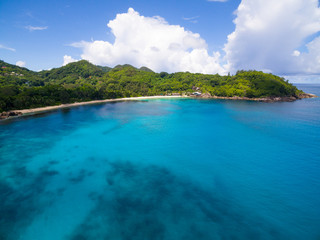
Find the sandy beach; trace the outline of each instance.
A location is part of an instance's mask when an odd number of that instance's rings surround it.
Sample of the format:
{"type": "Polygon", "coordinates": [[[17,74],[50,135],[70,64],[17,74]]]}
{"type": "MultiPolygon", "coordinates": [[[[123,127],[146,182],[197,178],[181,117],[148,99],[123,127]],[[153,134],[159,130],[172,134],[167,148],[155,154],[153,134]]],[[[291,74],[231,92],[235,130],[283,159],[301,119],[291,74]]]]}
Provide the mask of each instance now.
{"type": "Polygon", "coordinates": [[[68,104],[64,104],[52,106],[43,107],[27,109],[17,110],[13,110],[9,111],[12,113],[16,113],[14,115],[8,116],[8,118],[17,117],[28,115],[31,115],[45,112],[59,109],[75,107],[75,106],[79,106],[93,104],[105,103],[109,102],[126,101],[140,100],[151,99],[175,98],[184,98],[187,96],[145,96],[143,97],[136,97],[122,98],[110,99],[98,100],[83,102],[77,102],[68,104]]]}
{"type": "Polygon", "coordinates": [[[201,96],[185,96],[187,95],[179,96],[151,96],[135,97],[121,98],[111,99],[97,100],[82,102],[77,102],[68,104],[64,104],[52,106],[43,107],[27,109],[17,110],[13,110],[0,114],[0,120],[18,117],[28,115],[32,115],[49,111],[66,108],[70,108],[72,107],[93,104],[97,104],[110,102],[125,101],[141,100],[148,99],[152,99],[175,98],[183,98],[190,97],[198,99],[219,99],[238,100],[259,101],[266,102],[289,101],[294,101],[298,99],[305,98],[313,98],[317,95],[304,93],[299,98],[291,97],[272,97],[258,98],[236,97],[238,96],[230,97],[224,97],[207,95],[205,94],[201,96]]]}

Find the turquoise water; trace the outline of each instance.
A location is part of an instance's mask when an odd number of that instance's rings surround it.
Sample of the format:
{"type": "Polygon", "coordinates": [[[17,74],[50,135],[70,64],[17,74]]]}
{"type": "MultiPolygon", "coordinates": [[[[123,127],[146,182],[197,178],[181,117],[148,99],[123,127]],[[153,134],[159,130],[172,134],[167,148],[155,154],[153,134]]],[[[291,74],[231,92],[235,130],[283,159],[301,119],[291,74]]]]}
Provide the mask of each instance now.
{"type": "MultiPolygon", "coordinates": [[[[84,106],[0,122],[0,239],[38,240],[77,239],[218,239],[320,239],[320,99],[316,98],[287,103],[267,103],[225,100],[166,99],[120,102],[89,106],[84,106]]],[[[320,85],[300,85],[304,91],[320,95],[320,85]]]]}

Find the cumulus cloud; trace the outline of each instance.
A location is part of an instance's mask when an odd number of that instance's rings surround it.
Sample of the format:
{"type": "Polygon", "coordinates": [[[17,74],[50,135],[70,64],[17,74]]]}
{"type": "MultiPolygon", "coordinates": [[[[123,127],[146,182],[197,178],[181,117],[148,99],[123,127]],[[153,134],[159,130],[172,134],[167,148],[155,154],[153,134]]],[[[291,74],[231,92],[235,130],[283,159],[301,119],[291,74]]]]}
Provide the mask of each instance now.
{"type": "Polygon", "coordinates": [[[15,53],[16,49],[5,46],[1,44],[0,45],[0,49],[6,49],[4,50],[14,51],[15,53]]]}
{"type": "Polygon", "coordinates": [[[44,27],[39,26],[35,26],[27,25],[29,26],[24,27],[31,32],[34,31],[38,31],[45,30],[49,27],[47,26],[42,26],[44,27]]]}
{"type": "MultiPolygon", "coordinates": [[[[311,74],[307,75],[284,75],[281,77],[285,77],[283,78],[288,79],[289,82],[294,83],[303,83],[314,84],[319,83],[320,79],[319,75],[314,75],[311,74]]],[[[316,93],[310,92],[308,93],[312,93],[314,94],[316,93]]]]}
{"type": "Polygon", "coordinates": [[[262,0],[242,0],[236,12],[236,18],[234,22],[236,26],[235,31],[228,36],[228,41],[224,48],[226,55],[225,59],[229,62],[226,66],[231,72],[240,69],[247,69],[270,70],[274,73],[280,74],[315,73],[320,73],[320,37],[317,37],[310,42],[306,44],[307,39],[317,34],[320,30],[320,10],[318,6],[318,0],[270,0],[266,1],[262,0]]]}
{"type": "Polygon", "coordinates": [[[67,65],[67,64],[78,61],[78,60],[75,59],[70,56],[66,55],[64,55],[63,60],[63,66],[67,65]]]}
{"type": "Polygon", "coordinates": [[[201,38],[199,34],[188,31],[181,26],[168,24],[162,17],[146,17],[142,16],[130,7],[127,13],[118,14],[114,20],[109,21],[108,26],[115,38],[114,44],[103,40],[89,42],[83,41],[71,44],[71,46],[81,48],[83,52],[81,57],[95,64],[112,66],[127,63],[139,67],[146,66],[156,71],[166,71],[170,72],[185,71],[205,73],[224,73],[224,69],[219,65],[220,57],[220,53],[216,52],[209,54],[207,50],[207,45],[204,39],[201,38]]]}
{"type": "MultiPolygon", "coordinates": [[[[235,14],[235,30],[228,37],[223,49],[219,52],[208,53],[206,41],[198,34],[188,31],[177,25],[171,25],[160,17],[144,17],[130,7],[127,13],[118,14],[114,20],[109,21],[108,25],[115,39],[113,43],[101,40],[88,42],[83,40],[70,45],[82,49],[81,57],[95,64],[113,66],[128,63],[138,67],[146,66],[158,72],[163,71],[173,72],[184,71],[207,73],[218,73],[223,74],[241,69],[255,69],[282,75],[293,75],[320,74],[320,9],[318,5],[318,0],[271,0],[267,1],[261,0],[242,0],[235,14]]],[[[64,56],[64,64],[76,60],[69,56],[64,56]]],[[[198,17],[182,18],[187,21],[196,21],[198,17]]],[[[211,1],[226,1],[224,0],[207,0],[211,1]]]]}
{"type": "Polygon", "coordinates": [[[26,63],[27,62],[22,61],[18,61],[17,60],[16,65],[20,67],[25,67],[26,63]]]}

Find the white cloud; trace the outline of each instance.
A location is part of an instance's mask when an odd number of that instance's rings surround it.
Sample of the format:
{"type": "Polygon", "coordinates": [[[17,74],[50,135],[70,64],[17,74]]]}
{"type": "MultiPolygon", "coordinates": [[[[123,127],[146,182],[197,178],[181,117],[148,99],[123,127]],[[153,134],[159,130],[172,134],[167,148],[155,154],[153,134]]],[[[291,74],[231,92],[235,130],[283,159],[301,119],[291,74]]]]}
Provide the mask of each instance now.
{"type": "Polygon", "coordinates": [[[14,51],[15,53],[16,49],[5,46],[1,44],[0,45],[0,49],[6,49],[4,50],[14,51]]]}
{"type": "Polygon", "coordinates": [[[299,69],[298,73],[303,72],[311,74],[320,74],[320,37],[317,37],[306,45],[308,51],[306,52],[301,53],[298,59],[297,60],[297,68],[299,69]]]}
{"type": "MultiPolygon", "coordinates": [[[[285,75],[281,77],[285,77],[283,78],[288,79],[290,83],[302,83],[315,84],[320,82],[320,75],[289,75],[287,76],[285,75]]],[[[310,93],[312,93],[311,91],[310,93]]]]}
{"type": "Polygon", "coordinates": [[[18,61],[17,60],[16,65],[20,67],[25,67],[26,63],[27,62],[22,61],[18,61]]]}
{"type": "Polygon", "coordinates": [[[199,18],[199,16],[195,16],[193,17],[184,17],[181,19],[188,21],[194,20],[199,18]]]}
{"type": "Polygon", "coordinates": [[[207,0],[210,2],[227,2],[229,0],[207,0]]]}
{"type": "Polygon", "coordinates": [[[75,59],[70,56],[66,55],[63,57],[63,66],[64,66],[72,62],[74,62],[79,61],[75,59]]]}
{"type": "Polygon", "coordinates": [[[292,54],[292,56],[296,56],[296,57],[300,56],[301,52],[297,50],[294,50],[292,54]]]}
{"type": "Polygon", "coordinates": [[[44,27],[39,26],[35,26],[27,25],[29,26],[24,27],[31,32],[34,31],[45,30],[49,27],[47,26],[42,26],[44,27]]]}
{"type": "Polygon", "coordinates": [[[209,54],[207,50],[207,45],[204,39],[201,38],[199,34],[188,31],[181,26],[168,24],[162,17],[144,17],[130,7],[127,13],[118,14],[114,20],[109,21],[108,25],[115,38],[114,44],[103,40],[89,42],[83,41],[71,44],[72,46],[80,48],[83,50],[81,57],[95,64],[112,66],[127,63],[139,67],[146,66],[156,71],[166,71],[170,72],[185,71],[207,73],[224,73],[224,69],[219,65],[220,53],[216,52],[209,54]]]}
{"type": "MultiPolygon", "coordinates": [[[[229,71],[233,73],[240,69],[255,69],[282,75],[315,75],[320,74],[320,11],[317,0],[242,0],[236,12],[235,29],[228,37],[222,53],[224,57],[222,59],[226,64],[222,66],[220,52],[208,53],[206,41],[201,38],[199,34],[188,31],[177,25],[171,25],[160,17],[144,17],[130,7],[127,13],[118,14],[114,20],[109,21],[108,26],[115,38],[113,43],[101,40],[88,42],[82,41],[71,44],[71,46],[83,49],[81,57],[95,64],[113,66],[128,63],[138,67],[146,66],[158,72],[163,71],[173,72],[182,71],[224,74],[229,71]]],[[[76,61],[69,56],[65,56],[65,62],[76,61]]],[[[182,18],[187,21],[195,21],[198,17],[182,18]]]]}
{"type": "Polygon", "coordinates": [[[196,16],[192,17],[183,17],[182,19],[189,22],[194,23],[198,23],[198,20],[196,20],[200,17],[199,16],[196,16]]]}
{"type": "Polygon", "coordinates": [[[320,10],[318,6],[318,0],[270,0],[266,1],[262,0],[242,0],[236,12],[237,17],[234,21],[236,25],[235,31],[228,36],[228,41],[224,49],[226,53],[226,59],[228,62],[227,68],[232,71],[240,69],[270,69],[273,73],[282,74],[307,73],[305,74],[320,73],[320,39],[319,37],[306,44],[305,41],[316,34],[320,31],[320,10]],[[307,51],[300,50],[307,49],[307,51]]]}

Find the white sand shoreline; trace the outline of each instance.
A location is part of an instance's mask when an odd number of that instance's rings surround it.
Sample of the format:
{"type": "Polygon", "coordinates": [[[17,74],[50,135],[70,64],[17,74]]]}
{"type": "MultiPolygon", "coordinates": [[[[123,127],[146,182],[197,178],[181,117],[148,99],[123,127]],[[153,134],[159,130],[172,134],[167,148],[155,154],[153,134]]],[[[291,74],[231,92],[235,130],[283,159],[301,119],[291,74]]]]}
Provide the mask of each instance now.
{"type": "Polygon", "coordinates": [[[3,120],[30,115],[33,115],[55,110],[74,107],[79,106],[93,104],[98,104],[110,102],[127,101],[142,100],[153,99],[176,98],[184,98],[207,99],[218,99],[239,100],[256,101],[267,102],[271,102],[288,101],[289,102],[304,98],[314,98],[319,96],[313,94],[303,93],[299,98],[295,97],[273,97],[257,98],[239,97],[235,96],[233,97],[207,96],[189,96],[185,95],[181,96],[182,95],[174,96],[164,96],[160,95],[156,96],[148,96],[136,97],[120,98],[112,99],[96,100],[83,102],[79,102],[43,107],[28,109],[17,110],[13,110],[6,112],[0,113],[0,121],[3,120]]]}
{"type": "Polygon", "coordinates": [[[173,98],[185,98],[188,96],[163,96],[159,95],[161,96],[151,96],[135,97],[121,98],[111,99],[97,100],[82,102],[77,102],[68,104],[64,104],[52,106],[43,107],[27,109],[17,110],[12,110],[8,112],[13,112],[19,114],[14,116],[6,118],[7,119],[11,118],[37,114],[59,109],[70,108],[78,106],[94,104],[97,104],[111,102],[125,101],[142,100],[154,99],[173,98]]]}

